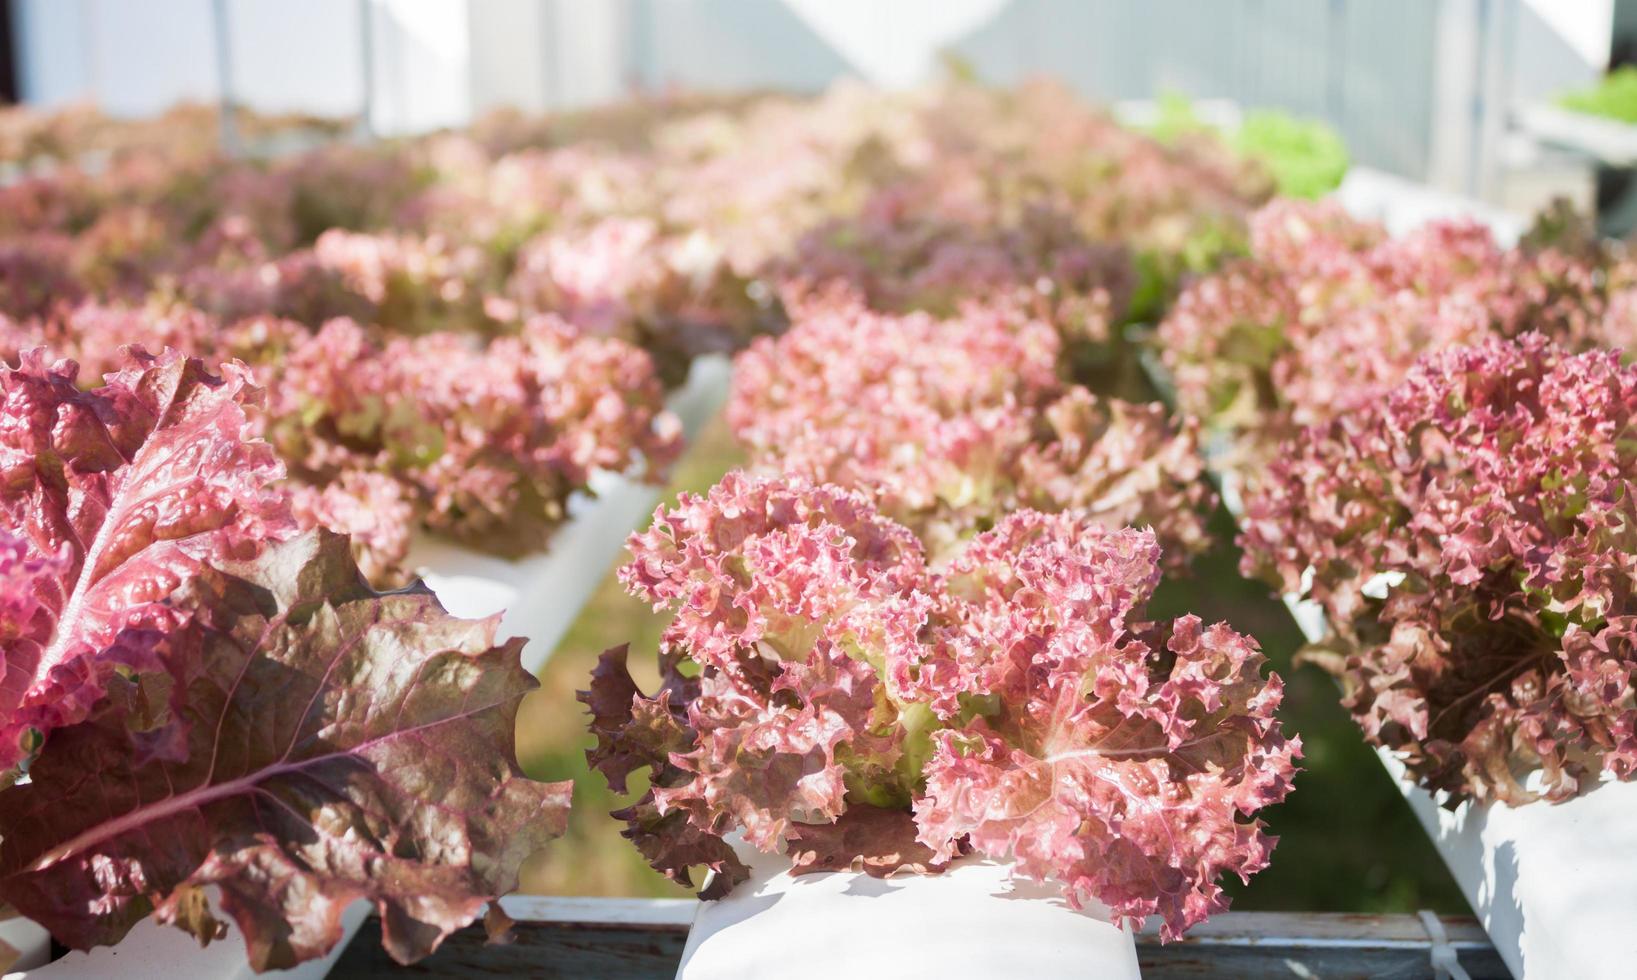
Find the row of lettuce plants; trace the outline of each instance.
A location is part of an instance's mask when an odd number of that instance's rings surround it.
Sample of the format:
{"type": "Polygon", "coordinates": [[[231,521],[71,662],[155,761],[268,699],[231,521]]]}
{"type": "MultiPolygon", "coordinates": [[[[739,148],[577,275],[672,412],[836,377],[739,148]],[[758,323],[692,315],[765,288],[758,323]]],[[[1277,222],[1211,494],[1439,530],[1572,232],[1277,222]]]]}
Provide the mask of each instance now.
{"type": "Polygon", "coordinates": [[[664,868],[714,865],[725,889],[738,872],[721,839],[733,825],[763,847],[806,839],[827,865],[902,844],[902,865],[1014,850],[1024,873],[1052,876],[1130,916],[1162,911],[1175,932],[1223,904],[1214,878],[1263,866],[1272,841],[1244,816],[1287,789],[1295,750],[1272,718],[1280,693],[1248,638],[1192,619],[1149,625],[1141,610],[1163,563],[1198,547],[1203,490],[1190,426],[1086,387],[1125,376],[1127,322],[1163,308],[1185,273],[1207,270],[1246,242],[1245,218],[1272,190],[1267,173],[1204,136],[1162,146],[1048,85],[1003,92],[956,84],[891,96],[848,85],[815,99],[776,97],[638,106],[561,120],[491,119],[469,131],[367,146],[332,145],[269,161],[228,160],[128,139],[90,168],[69,147],[58,165],[0,187],[0,642],[0,902],[75,949],[116,942],[150,916],[212,941],[234,924],[258,970],[312,960],[340,942],[345,907],[373,902],[391,955],[411,962],[515,886],[520,863],[563,828],[569,787],[525,778],[513,747],[516,704],[533,683],[494,620],[455,620],[414,580],[413,538],[431,532],[504,557],[542,551],[598,471],[658,481],[683,447],[665,401],[699,355],[746,349],[734,425],[759,456],[758,471],[681,502],[638,541],[631,588],[680,610],[668,647],[666,689],[651,700],[626,690],[613,657],[593,695],[604,767],[617,779],[651,765],[654,795],[630,812],[634,838],[664,868]],[[825,397],[850,407],[803,449],[803,476],[782,470],[784,427],[825,397]],[[879,339],[878,377],[849,387],[833,352],[845,320],[879,339]],[[843,467],[833,460],[871,412],[899,428],[843,467]],[[901,460],[923,438],[933,474],[901,460]],[[821,389],[792,363],[829,372],[821,389]]]}

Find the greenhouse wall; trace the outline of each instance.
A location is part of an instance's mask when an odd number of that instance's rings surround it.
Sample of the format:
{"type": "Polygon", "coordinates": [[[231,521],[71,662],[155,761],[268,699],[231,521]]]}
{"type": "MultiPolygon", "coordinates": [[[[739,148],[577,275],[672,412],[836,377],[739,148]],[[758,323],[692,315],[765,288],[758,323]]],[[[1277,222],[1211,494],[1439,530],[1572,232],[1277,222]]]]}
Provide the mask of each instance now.
{"type": "Polygon", "coordinates": [[[1180,0],[913,0],[888,6],[854,0],[613,0],[592,4],[553,0],[142,0],[19,0],[23,92],[30,103],[47,106],[88,99],[117,114],[151,113],[181,99],[211,101],[222,96],[221,70],[212,54],[216,30],[227,31],[232,97],[253,108],[349,114],[367,111],[376,132],[400,134],[459,124],[495,104],[537,110],[606,102],[634,90],[773,88],[812,91],[850,74],[890,87],[913,83],[934,69],[939,50],[957,53],[984,78],[1007,84],[1033,74],[1055,73],[1088,97],[1120,101],[1166,90],[1325,117],[1340,129],[1359,163],[1479,196],[1489,191],[1508,107],[1591,80],[1607,59],[1611,0],[1566,5],[1531,0],[1230,0],[1203,6],[1180,0]]]}

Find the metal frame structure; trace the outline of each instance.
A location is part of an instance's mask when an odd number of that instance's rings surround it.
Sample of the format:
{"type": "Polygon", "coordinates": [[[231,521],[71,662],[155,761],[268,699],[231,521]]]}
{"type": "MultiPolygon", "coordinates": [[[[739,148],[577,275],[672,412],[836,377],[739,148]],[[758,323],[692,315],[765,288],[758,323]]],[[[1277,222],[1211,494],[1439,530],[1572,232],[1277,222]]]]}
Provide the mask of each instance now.
{"type": "MultiPolygon", "coordinates": [[[[1144,928],[1137,937],[1139,963],[1145,980],[1179,980],[1202,977],[1236,980],[1281,976],[1340,978],[1422,978],[1438,972],[1436,964],[1456,958],[1470,980],[1500,980],[1511,976],[1479,926],[1470,919],[1447,917],[1428,920],[1412,915],[1229,913],[1217,915],[1175,943],[1161,944],[1156,928],[1144,928]]],[[[612,980],[658,980],[675,975],[696,904],[691,900],[580,899],[517,897],[502,900],[502,908],[515,922],[511,944],[491,945],[482,926],[472,926],[450,937],[436,953],[409,971],[395,964],[380,947],[380,921],[371,917],[335,966],[334,976],[390,978],[416,972],[446,977],[515,976],[548,977],[597,977],[612,980]]]]}

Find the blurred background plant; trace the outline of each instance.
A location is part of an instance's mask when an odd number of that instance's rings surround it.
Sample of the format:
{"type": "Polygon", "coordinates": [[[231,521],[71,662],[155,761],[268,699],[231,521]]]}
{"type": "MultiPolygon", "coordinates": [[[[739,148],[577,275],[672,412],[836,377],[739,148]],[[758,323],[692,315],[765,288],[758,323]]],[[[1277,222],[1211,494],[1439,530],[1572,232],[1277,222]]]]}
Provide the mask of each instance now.
{"type": "Polygon", "coordinates": [[[1167,89],[1156,100],[1154,122],[1144,128],[1161,142],[1174,143],[1188,136],[1211,134],[1220,136],[1236,152],[1263,165],[1271,173],[1281,196],[1315,200],[1339,187],[1351,163],[1347,147],[1337,130],[1321,119],[1300,116],[1273,107],[1246,110],[1236,124],[1215,124],[1203,118],[1192,99],[1180,90],[1167,89]]]}
{"type": "Polygon", "coordinates": [[[1567,109],[1629,123],[1637,123],[1637,66],[1626,65],[1611,71],[1592,86],[1565,92],[1558,96],[1558,103],[1567,109]]]}

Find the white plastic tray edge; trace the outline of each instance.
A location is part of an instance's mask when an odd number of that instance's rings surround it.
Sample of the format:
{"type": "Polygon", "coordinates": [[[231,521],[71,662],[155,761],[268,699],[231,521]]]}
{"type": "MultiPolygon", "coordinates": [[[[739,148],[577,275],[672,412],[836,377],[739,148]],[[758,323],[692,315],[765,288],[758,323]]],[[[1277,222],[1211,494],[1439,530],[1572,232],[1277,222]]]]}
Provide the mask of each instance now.
{"type": "Polygon", "coordinates": [[[1537,141],[1571,150],[1601,162],[1617,166],[1630,166],[1637,162],[1637,127],[1617,120],[1567,109],[1548,103],[1534,103],[1521,106],[1513,111],[1516,127],[1537,141]]]}
{"type": "Polygon", "coordinates": [[[1350,167],[1340,186],[1330,196],[1356,218],[1378,222],[1392,234],[1400,235],[1434,219],[1469,218],[1480,222],[1490,229],[1497,243],[1504,247],[1513,246],[1528,228],[1528,221],[1520,215],[1475,199],[1445,191],[1367,166],[1354,165],[1350,167]]]}
{"type": "Polygon", "coordinates": [[[23,971],[44,965],[48,961],[50,953],[50,937],[45,929],[32,921],[21,917],[0,920],[0,940],[12,947],[19,955],[4,975],[6,979],[21,976],[23,971]]]}
{"type": "Polygon", "coordinates": [[[323,980],[371,912],[370,902],[359,900],[347,908],[342,917],[343,936],[329,954],[288,970],[256,974],[250,967],[242,936],[230,922],[226,936],[201,949],[195,939],[178,929],[158,924],[151,919],[141,921],[118,945],[98,947],[86,952],[71,952],[57,960],[37,968],[6,975],[6,980],[143,980],[176,980],[179,976],[209,980],[323,980]]]}

